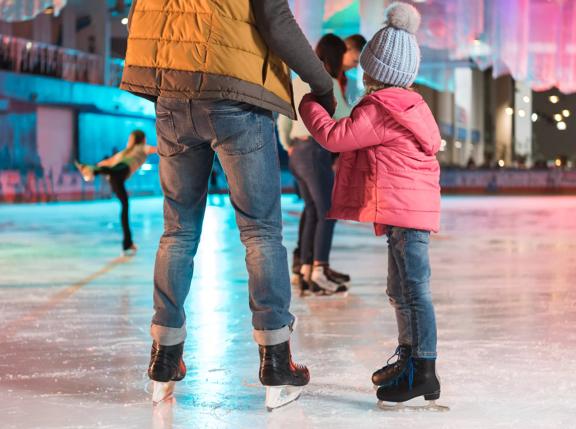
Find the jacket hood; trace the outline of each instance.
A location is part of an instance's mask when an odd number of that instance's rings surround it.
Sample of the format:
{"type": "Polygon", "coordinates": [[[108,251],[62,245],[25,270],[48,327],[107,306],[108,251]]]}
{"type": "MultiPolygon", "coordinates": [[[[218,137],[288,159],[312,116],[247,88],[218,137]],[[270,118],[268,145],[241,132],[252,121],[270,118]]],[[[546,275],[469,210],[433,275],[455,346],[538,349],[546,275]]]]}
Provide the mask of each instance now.
{"type": "Polygon", "coordinates": [[[413,91],[400,88],[387,88],[373,93],[369,97],[381,104],[398,123],[410,131],[415,136],[425,154],[431,156],[436,154],[440,147],[441,138],[438,126],[428,106],[420,94],[413,91]]]}

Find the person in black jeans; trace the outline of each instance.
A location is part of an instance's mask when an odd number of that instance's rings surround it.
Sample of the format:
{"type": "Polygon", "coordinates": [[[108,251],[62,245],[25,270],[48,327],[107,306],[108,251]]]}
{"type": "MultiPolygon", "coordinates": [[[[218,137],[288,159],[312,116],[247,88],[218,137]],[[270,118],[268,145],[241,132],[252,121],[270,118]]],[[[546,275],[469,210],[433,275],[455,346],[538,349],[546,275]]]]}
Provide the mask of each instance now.
{"type": "Polygon", "coordinates": [[[100,162],[96,165],[91,165],[76,163],[77,167],[81,173],[85,181],[92,181],[96,175],[103,175],[107,176],[112,190],[119,200],[121,204],[121,221],[123,232],[123,254],[126,256],[132,256],[136,253],[137,247],[133,242],[129,221],[129,203],[128,194],[125,187],[126,180],[143,165],[146,160],[148,155],[157,151],[154,147],[146,145],[146,137],[144,131],[136,130],[130,134],[130,137],[126,148],[111,157],[100,162]]]}
{"type": "MultiPolygon", "coordinates": [[[[301,121],[293,121],[284,117],[280,117],[278,124],[281,143],[289,153],[289,166],[297,182],[300,193],[305,203],[300,223],[298,243],[293,255],[293,284],[299,284],[304,295],[311,291],[320,295],[331,295],[335,293],[344,293],[348,290],[346,285],[350,280],[350,276],[337,272],[330,267],[329,260],[335,221],[326,219],[331,203],[331,194],[334,181],[333,158],[331,154],[315,142],[301,121]]],[[[345,43],[338,37],[332,34],[327,34],[318,42],[316,53],[333,79],[337,106],[334,117],[338,118],[348,116],[350,109],[343,96],[343,91],[336,78],[342,74],[343,57],[347,49],[345,43]]],[[[300,78],[293,81],[296,105],[308,90],[307,86],[300,78]]]]}
{"type": "Polygon", "coordinates": [[[299,237],[298,256],[300,260],[300,268],[303,279],[305,290],[309,288],[314,292],[327,293],[344,292],[348,289],[343,285],[346,280],[334,276],[328,264],[335,224],[334,220],[325,218],[331,204],[331,192],[334,182],[334,174],[332,170],[332,156],[311,138],[305,140],[295,139],[292,144],[294,149],[290,158],[291,169],[298,183],[301,196],[305,203],[299,227],[299,237]],[[315,262],[316,275],[312,272],[305,272],[315,262]]]}

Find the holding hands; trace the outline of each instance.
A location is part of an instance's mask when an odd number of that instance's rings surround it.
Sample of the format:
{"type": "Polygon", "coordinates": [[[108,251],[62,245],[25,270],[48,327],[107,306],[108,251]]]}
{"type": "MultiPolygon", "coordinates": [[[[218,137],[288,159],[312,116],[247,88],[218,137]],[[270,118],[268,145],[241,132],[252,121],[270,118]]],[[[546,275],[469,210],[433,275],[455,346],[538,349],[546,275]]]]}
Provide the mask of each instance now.
{"type": "Polygon", "coordinates": [[[307,94],[302,100],[301,105],[308,101],[314,101],[321,105],[328,113],[331,118],[334,114],[337,106],[337,102],[333,90],[324,95],[318,96],[320,95],[315,95],[311,93],[307,94]]]}

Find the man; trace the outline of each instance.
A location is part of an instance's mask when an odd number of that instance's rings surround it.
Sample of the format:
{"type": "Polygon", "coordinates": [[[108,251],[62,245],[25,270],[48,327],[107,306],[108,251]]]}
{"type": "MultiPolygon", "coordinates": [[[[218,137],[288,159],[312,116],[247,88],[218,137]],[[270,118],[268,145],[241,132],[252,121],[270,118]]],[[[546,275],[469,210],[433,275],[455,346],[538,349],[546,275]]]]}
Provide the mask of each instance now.
{"type": "Polygon", "coordinates": [[[130,135],[126,148],[109,158],[102,160],[96,165],[81,164],[76,161],[76,166],[82,175],[85,181],[92,181],[96,175],[102,175],[107,176],[112,190],[119,200],[121,204],[121,223],[123,231],[123,256],[135,256],[137,248],[132,239],[129,218],[129,201],[128,194],[125,187],[125,183],[145,162],[148,155],[156,152],[156,147],[146,145],[146,136],[144,132],[140,130],[135,130],[130,135]]]}
{"type": "Polygon", "coordinates": [[[208,183],[216,152],[229,181],[230,195],[246,253],[254,338],[259,346],[261,382],[267,387],[267,407],[273,408],[293,400],[300,394],[297,388],[271,388],[282,386],[305,386],[309,380],[308,368],[293,364],[288,343],[295,317],[289,312],[290,288],[286,251],[281,242],[280,174],[272,111],[295,118],[289,67],[302,77],[330,113],[335,111],[332,80],[314,53],[295,21],[286,0],[233,0],[181,2],[160,2],[156,0],[136,0],[130,14],[128,47],[122,88],[156,101],[160,177],[165,197],[165,231],[160,241],[155,268],[154,314],[151,330],[153,341],[149,375],[155,382],[154,402],[170,397],[174,383],[184,377],[186,371],[182,356],[186,334],[184,304],[192,280],[193,261],[199,242],[205,209],[208,183]]]}

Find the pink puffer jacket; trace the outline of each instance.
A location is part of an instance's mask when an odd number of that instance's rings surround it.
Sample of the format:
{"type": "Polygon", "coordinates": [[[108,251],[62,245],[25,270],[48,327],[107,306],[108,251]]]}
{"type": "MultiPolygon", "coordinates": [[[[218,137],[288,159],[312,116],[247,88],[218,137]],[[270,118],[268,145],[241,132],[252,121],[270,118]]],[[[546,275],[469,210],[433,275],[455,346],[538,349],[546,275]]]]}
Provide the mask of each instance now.
{"type": "Polygon", "coordinates": [[[438,127],[428,106],[418,93],[399,88],[391,88],[378,91],[364,98],[353,110],[350,117],[334,121],[312,95],[306,95],[300,106],[300,115],[316,141],[330,152],[341,152],[332,199],[332,207],[328,214],[329,218],[374,223],[377,235],[385,233],[384,225],[403,227],[437,232],[439,228],[440,208],[439,164],[435,156],[439,149],[441,139],[438,127]]]}

